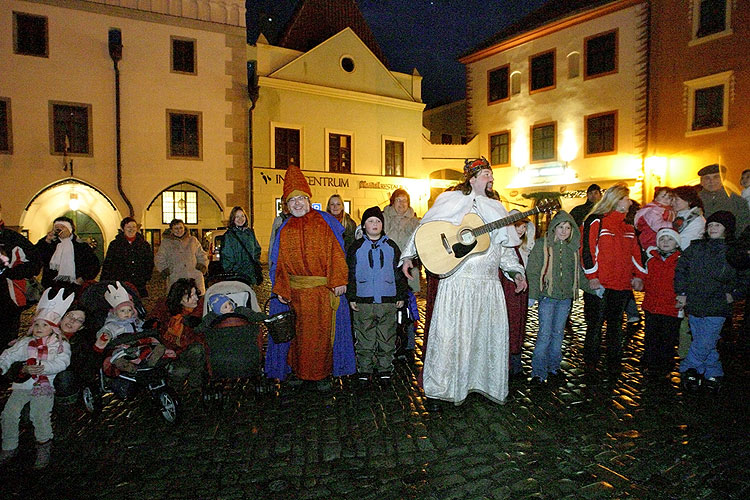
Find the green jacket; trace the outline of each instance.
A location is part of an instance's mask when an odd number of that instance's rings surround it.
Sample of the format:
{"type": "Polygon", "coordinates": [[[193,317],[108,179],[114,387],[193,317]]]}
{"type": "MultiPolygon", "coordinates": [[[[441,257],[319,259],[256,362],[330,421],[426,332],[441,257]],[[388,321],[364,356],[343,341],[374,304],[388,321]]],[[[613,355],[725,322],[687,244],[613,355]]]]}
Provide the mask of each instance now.
{"type": "Polygon", "coordinates": [[[565,299],[575,299],[581,279],[585,279],[582,274],[579,254],[580,240],[580,232],[573,218],[566,211],[560,211],[552,218],[546,236],[537,241],[530,254],[526,270],[529,289],[529,297],[537,300],[544,297],[560,300],[565,299]],[[555,241],[555,227],[564,222],[568,222],[571,227],[571,235],[566,241],[555,241]]]}
{"type": "Polygon", "coordinates": [[[252,229],[245,227],[244,228],[232,227],[226,231],[221,249],[221,262],[224,272],[243,276],[252,284],[256,284],[254,268],[255,265],[260,265],[261,248],[252,229]]]}

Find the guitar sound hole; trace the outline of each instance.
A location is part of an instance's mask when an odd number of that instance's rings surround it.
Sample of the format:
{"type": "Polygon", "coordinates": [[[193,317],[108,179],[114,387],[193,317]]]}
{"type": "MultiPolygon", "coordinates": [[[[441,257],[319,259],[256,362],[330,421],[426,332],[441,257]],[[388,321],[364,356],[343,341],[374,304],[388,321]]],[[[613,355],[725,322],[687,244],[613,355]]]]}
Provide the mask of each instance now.
{"type": "Polygon", "coordinates": [[[475,238],[472,233],[470,229],[464,229],[466,230],[462,230],[459,234],[459,239],[462,244],[467,245],[472,244],[475,240],[475,238]]]}

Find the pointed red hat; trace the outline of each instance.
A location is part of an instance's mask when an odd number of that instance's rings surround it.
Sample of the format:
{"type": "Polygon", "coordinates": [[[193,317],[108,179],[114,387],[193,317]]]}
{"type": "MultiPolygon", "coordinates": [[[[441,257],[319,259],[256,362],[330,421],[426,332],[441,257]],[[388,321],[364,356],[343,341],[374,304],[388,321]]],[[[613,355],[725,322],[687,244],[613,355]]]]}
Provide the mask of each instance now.
{"type": "Polygon", "coordinates": [[[286,169],[286,174],[284,179],[283,194],[284,199],[288,201],[290,199],[297,196],[304,195],[311,199],[312,195],[311,190],[305,177],[299,167],[295,165],[291,165],[286,169]]]}

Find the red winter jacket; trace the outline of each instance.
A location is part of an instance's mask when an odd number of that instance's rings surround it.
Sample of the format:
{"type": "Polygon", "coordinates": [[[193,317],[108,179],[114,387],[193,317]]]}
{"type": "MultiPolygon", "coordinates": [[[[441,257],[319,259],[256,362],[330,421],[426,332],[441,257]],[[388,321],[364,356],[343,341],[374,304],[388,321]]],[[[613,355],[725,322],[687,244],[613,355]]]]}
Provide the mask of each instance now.
{"type": "Polygon", "coordinates": [[[584,221],[581,246],[582,250],[581,255],[583,267],[587,280],[598,279],[604,288],[615,290],[630,290],[632,278],[637,277],[643,279],[645,275],[645,270],[642,266],[640,248],[632,225],[628,224],[624,221],[625,213],[612,211],[604,215],[591,215],[584,221]]]}
{"type": "Polygon", "coordinates": [[[647,273],[644,283],[645,296],[642,305],[642,309],[651,313],[677,317],[679,310],[675,307],[676,301],[676,295],[674,289],[674,278],[677,262],[681,253],[677,251],[664,258],[656,247],[650,249],[646,265],[647,273]]]}

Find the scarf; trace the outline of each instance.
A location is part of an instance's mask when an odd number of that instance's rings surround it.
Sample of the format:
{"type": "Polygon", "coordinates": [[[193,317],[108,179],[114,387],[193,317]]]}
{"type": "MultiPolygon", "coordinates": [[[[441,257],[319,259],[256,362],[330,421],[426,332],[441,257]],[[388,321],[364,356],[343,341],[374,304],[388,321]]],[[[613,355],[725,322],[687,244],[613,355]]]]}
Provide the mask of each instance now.
{"type": "Polygon", "coordinates": [[[72,233],[70,237],[60,240],[57,245],[49,264],[49,268],[58,272],[56,280],[73,282],[76,278],[76,273],[73,242],[74,235],[72,233]]]}
{"type": "Polygon", "coordinates": [[[175,315],[170,318],[166,331],[161,335],[164,341],[177,346],[181,348],[181,341],[184,328],[184,323],[183,321],[185,316],[190,314],[193,310],[192,308],[183,308],[181,312],[175,315]]]}
{"type": "Polygon", "coordinates": [[[127,241],[132,244],[136,239],[137,238],[137,234],[134,234],[132,238],[130,237],[129,237],[123,233],[124,236],[126,240],[127,241]]]}
{"type": "MultiPolygon", "coordinates": [[[[48,359],[48,340],[50,336],[40,338],[35,338],[30,341],[27,347],[27,356],[26,365],[31,366],[41,364],[40,362],[48,359]]],[[[37,375],[30,375],[34,382],[32,392],[32,396],[50,396],[54,394],[54,388],[50,383],[49,379],[46,375],[41,374],[37,375]]],[[[61,342],[59,347],[62,347],[61,342]]]]}

